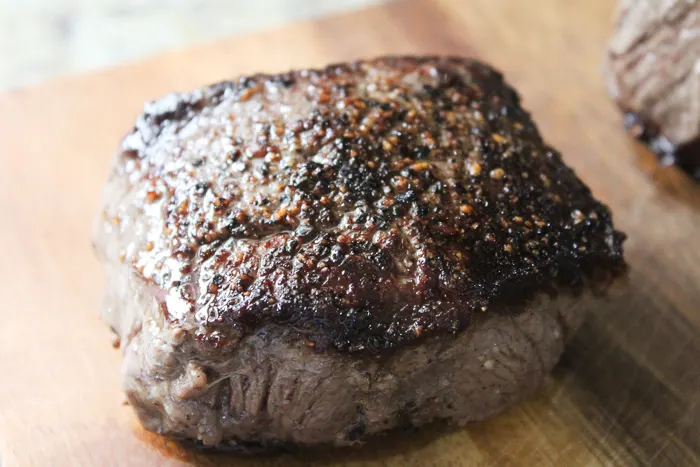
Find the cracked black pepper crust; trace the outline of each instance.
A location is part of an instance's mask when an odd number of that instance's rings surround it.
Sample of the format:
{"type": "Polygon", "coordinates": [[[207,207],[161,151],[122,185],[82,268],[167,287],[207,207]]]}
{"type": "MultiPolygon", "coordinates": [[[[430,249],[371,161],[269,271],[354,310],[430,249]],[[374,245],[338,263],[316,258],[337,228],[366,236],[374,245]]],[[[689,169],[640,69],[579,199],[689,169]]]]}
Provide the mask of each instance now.
{"type": "Polygon", "coordinates": [[[268,323],[284,324],[298,343],[319,349],[384,352],[426,336],[461,332],[475,313],[502,312],[504,303],[520,304],[535,293],[580,289],[587,277],[608,281],[625,270],[622,250],[623,234],[614,230],[609,208],[597,201],[555,150],[544,143],[528,113],[521,108],[518,95],[495,70],[475,60],[449,57],[385,57],[275,75],[255,75],[150,102],[123,144],[112,176],[127,178],[128,195],[104,211],[114,224],[139,225],[145,233],[125,248],[119,258],[151,285],[169,323],[184,326],[201,345],[216,351],[232,346],[246,333],[261,332],[268,323]]]}

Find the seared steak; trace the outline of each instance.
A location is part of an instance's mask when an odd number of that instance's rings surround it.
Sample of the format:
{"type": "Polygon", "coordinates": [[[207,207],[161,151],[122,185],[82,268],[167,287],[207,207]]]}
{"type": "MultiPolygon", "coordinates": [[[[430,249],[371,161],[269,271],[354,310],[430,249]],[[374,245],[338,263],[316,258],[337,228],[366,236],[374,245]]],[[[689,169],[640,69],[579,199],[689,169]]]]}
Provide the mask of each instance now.
{"type": "Polygon", "coordinates": [[[602,305],[606,288],[626,269],[621,251],[624,235],[614,230],[610,212],[543,141],[516,93],[492,67],[462,58],[386,57],[276,75],[255,75],[150,102],[121,145],[106,192],[104,210],[96,224],[96,248],[108,274],[108,288],[103,315],[118,337],[124,357],[123,382],[130,403],[147,429],[209,445],[238,447],[351,443],[398,426],[421,425],[437,418],[463,422],[489,417],[534,391],[557,361],[568,338],[588,310],[602,305]]]}
{"type": "Polygon", "coordinates": [[[695,0],[643,1],[621,0],[615,32],[610,42],[607,65],[610,92],[626,114],[624,122],[633,135],[644,142],[667,164],[674,163],[700,181],[700,60],[700,2],[695,0]]]}

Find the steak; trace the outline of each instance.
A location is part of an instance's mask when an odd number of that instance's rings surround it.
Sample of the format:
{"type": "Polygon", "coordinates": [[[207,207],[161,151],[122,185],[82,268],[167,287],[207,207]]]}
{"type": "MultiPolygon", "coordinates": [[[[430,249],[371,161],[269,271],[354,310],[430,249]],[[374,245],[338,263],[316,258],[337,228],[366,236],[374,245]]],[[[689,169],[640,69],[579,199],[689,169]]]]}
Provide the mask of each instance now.
{"type": "Polygon", "coordinates": [[[488,418],[534,392],[557,361],[567,341],[588,310],[605,305],[606,291],[626,270],[622,249],[624,235],[613,228],[610,212],[543,141],[516,93],[493,68],[473,60],[443,57],[385,57],[275,75],[257,74],[148,102],[116,156],[95,231],[96,250],[109,278],[103,312],[123,353],[123,383],[128,400],[147,430],[212,446],[246,450],[323,444],[346,445],[396,427],[419,426],[440,418],[461,423],[488,418]]]}
{"type": "Polygon", "coordinates": [[[609,91],[625,113],[625,123],[630,132],[649,146],[660,158],[664,164],[676,164],[696,179],[700,181],[700,82],[698,76],[700,66],[700,1],[671,0],[662,2],[622,0],[619,7],[616,30],[610,41],[607,63],[609,91]]]}

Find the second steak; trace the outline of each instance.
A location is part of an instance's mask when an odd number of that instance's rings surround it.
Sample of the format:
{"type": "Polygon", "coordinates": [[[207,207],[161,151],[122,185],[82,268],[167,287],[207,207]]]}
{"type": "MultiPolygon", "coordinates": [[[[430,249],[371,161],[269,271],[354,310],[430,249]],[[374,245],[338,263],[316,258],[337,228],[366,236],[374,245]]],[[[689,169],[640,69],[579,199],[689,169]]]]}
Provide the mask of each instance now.
{"type": "Polygon", "coordinates": [[[700,2],[676,0],[666,1],[647,1],[621,0],[615,32],[610,42],[607,65],[610,92],[625,113],[625,124],[634,136],[646,143],[661,159],[664,164],[676,164],[696,179],[700,180],[700,2]]]}

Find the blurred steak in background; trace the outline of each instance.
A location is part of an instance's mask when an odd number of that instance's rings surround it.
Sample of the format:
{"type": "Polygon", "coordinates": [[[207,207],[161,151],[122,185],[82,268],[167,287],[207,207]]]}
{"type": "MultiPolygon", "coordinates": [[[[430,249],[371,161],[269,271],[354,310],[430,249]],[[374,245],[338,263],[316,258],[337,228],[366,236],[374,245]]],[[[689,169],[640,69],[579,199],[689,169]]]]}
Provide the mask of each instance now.
{"type": "Polygon", "coordinates": [[[632,0],[622,0],[618,12],[615,31],[610,42],[607,60],[608,84],[611,95],[625,113],[625,124],[632,135],[646,143],[659,157],[664,164],[676,164],[696,179],[700,178],[700,2],[695,0],[642,1],[632,0]]]}

